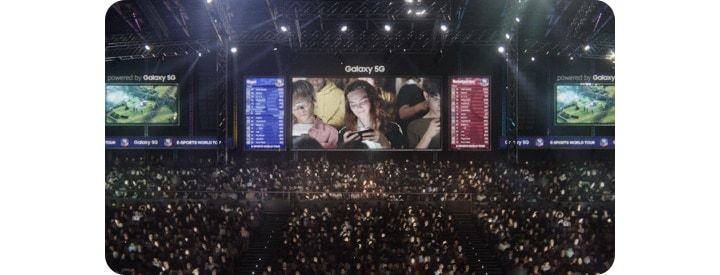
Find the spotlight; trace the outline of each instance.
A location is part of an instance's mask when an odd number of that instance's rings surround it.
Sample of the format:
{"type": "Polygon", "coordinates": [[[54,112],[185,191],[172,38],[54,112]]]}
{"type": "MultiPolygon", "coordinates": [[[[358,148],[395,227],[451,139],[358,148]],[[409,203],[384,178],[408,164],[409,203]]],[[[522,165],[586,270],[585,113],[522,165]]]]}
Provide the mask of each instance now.
{"type": "Polygon", "coordinates": [[[384,26],[384,30],[386,31],[390,31],[391,30],[391,26],[387,24],[385,25],[384,26]]]}
{"type": "Polygon", "coordinates": [[[533,61],[535,61],[535,57],[533,57],[535,56],[531,57],[531,61],[535,62],[533,61]]]}
{"type": "Polygon", "coordinates": [[[505,34],[505,38],[509,40],[510,39],[510,35],[511,34],[507,33],[505,34]]]}
{"type": "Polygon", "coordinates": [[[237,48],[235,47],[233,47],[229,50],[233,53],[236,53],[237,52],[237,48]]]}
{"type": "Polygon", "coordinates": [[[448,30],[447,25],[443,24],[440,26],[440,29],[444,32],[446,32],[448,30]]]}
{"type": "Polygon", "coordinates": [[[589,51],[591,48],[591,46],[589,45],[587,45],[583,47],[584,51],[589,51]]]}
{"type": "Polygon", "coordinates": [[[348,27],[346,25],[342,25],[340,30],[342,31],[340,32],[344,32],[347,31],[348,27]]]}
{"type": "Polygon", "coordinates": [[[499,46],[501,47],[498,47],[498,52],[500,53],[504,53],[505,52],[505,48],[503,46],[499,46]]]}
{"type": "Polygon", "coordinates": [[[212,1],[213,0],[207,0],[207,2],[209,5],[212,1]]]}
{"type": "Polygon", "coordinates": [[[282,32],[287,32],[288,30],[289,29],[285,26],[281,26],[280,28],[282,32]]]}
{"type": "Polygon", "coordinates": [[[518,17],[516,17],[515,20],[518,24],[520,22],[520,18],[518,17]]]}
{"type": "Polygon", "coordinates": [[[202,57],[202,52],[198,52],[198,57],[202,57]]]}
{"type": "Polygon", "coordinates": [[[151,47],[147,44],[144,45],[145,50],[150,51],[151,49],[151,47]]]}
{"type": "Polygon", "coordinates": [[[609,50],[608,54],[606,55],[606,59],[611,60],[613,60],[614,63],[615,55],[614,50],[609,50]]]}

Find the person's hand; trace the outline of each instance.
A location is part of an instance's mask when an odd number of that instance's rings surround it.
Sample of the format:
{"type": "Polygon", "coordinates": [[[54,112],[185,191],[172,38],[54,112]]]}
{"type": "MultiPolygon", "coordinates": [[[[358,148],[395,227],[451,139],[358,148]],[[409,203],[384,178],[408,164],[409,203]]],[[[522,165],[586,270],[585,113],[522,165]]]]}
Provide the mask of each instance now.
{"type": "Polygon", "coordinates": [[[439,134],[441,129],[440,122],[440,118],[435,118],[430,121],[430,122],[424,134],[424,137],[428,138],[432,138],[438,134],[439,134]]]}
{"type": "Polygon", "coordinates": [[[355,133],[351,131],[345,131],[347,132],[343,133],[343,139],[345,143],[353,142],[354,141],[358,141],[362,139],[361,135],[355,133]]]}
{"type": "Polygon", "coordinates": [[[363,133],[362,135],[362,139],[374,142],[379,143],[381,144],[383,148],[390,148],[390,144],[387,138],[382,131],[370,131],[372,132],[363,133]]]}

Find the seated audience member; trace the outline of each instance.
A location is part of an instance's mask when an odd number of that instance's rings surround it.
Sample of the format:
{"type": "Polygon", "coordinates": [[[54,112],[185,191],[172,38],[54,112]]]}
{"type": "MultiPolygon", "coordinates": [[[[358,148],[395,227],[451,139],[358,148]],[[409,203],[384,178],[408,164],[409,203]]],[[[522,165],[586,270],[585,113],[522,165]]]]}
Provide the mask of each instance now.
{"type": "Polygon", "coordinates": [[[429,103],[423,96],[423,91],[422,87],[425,79],[421,78],[414,77],[405,79],[405,84],[399,89],[396,104],[398,109],[396,122],[397,122],[405,132],[409,123],[414,120],[423,117],[428,111],[429,103]]]}
{"type": "Polygon", "coordinates": [[[316,93],[315,99],[316,107],[314,111],[316,115],[322,119],[326,123],[338,129],[341,127],[344,120],[345,108],[345,98],[343,94],[343,90],[337,86],[334,82],[324,78],[308,78],[307,82],[311,83],[316,93]]]}
{"type": "Polygon", "coordinates": [[[394,90],[388,89],[386,85],[387,81],[387,78],[377,77],[374,78],[369,77],[365,78],[358,78],[358,80],[363,80],[367,81],[376,88],[380,96],[383,110],[384,110],[387,121],[395,121],[396,117],[396,94],[394,90]]]}
{"type": "Polygon", "coordinates": [[[357,80],[347,85],[345,91],[346,102],[345,127],[341,128],[339,132],[339,144],[361,141],[370,149],[400,149],[404,147],[404,136],[400,127],[397,123],[387,121],[385,117],[377,90],[366,81],[357,80]],[[366,130],[368,132],[360,133],[356,132],[366,130]]]}
{"type": "Polygon", "coordinates": [[[407,148],[414,149],[441,149],[440,127],[441,121],[441,98],[439,85],[429,79],[424,81],[424,89],[423,94],[425,99],[428,103],[429,109],[427,113],[421,118],[412,121],[408,124],[407,133],[407,148]]]}
{"type": "Polygon", "coordinates": [[[303,80],[293,82],[292,108],[293,120],[292,118],[293,130],[292,134],[293,138],[293,145],[304,146],[310,147],[293,147],[299,149],[319,149],[314,147],[313,144],[294,140],[304,136],[308,136],[314,139],[325,149],[337,147],[338,133],[334,127],[324,123],[322,119],[314,114],[314,105],[316,101],[314,87],[307,81],[303,80]]]}

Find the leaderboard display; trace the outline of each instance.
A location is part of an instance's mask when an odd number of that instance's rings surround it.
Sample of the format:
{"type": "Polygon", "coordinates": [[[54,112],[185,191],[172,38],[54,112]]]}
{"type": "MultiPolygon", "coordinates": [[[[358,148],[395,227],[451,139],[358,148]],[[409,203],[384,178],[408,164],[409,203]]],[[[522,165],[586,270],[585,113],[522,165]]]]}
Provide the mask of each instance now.
{"type": "Polygon", "coordinates": [[[247,150],[285,150],[284,130],[285,96],[285,81],[284,77],[246,77],[245,82],[245,144],[244,148],[247,150]]]}
{"type": "Polygon", "coordinates": [[[491,150],[490,137],[491,122],[490,113],[490,104],[491,80],[489,76],[480,76],[476,77],[449,77],[450,93],[450,144],[449,146],[451,150],[491,150]]]}

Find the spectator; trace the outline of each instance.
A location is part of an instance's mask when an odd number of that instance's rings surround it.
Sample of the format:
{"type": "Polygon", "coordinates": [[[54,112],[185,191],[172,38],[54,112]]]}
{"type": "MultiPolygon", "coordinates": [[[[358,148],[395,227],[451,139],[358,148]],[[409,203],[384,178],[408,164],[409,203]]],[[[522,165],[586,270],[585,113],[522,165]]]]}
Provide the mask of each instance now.
{"type": "Polygon", "coordinates": [[[368,78],[358,78],[358,80],[362,80],[366,81],[375,87],[380,95],[382,105],[385,115],[387,121],[395,121],[396,117],[396,109],[397,111],[396,103],[397,99],[394,89],[388,89],[386,85],[386,78],[382,78],[378,77],[374,78],[368,78]]]}
{"type": "Polygon", "coordinates": [[[358,80],[348,84],[345,89],[346,103],[345,126],[339,130],[339,145],[350,144],[357,142],[361,142],[371,149],[396,149],[403,148],[403,133],[399,126],[395,123],[386,121],[383,111],[380,104],[380,99],[376,89],[366,81],[358,80]],[[355,133],[362,130],[370,130],[370,132],[362,133],[355,133]]]}
{"type": "Polygon", "coordinates": [[[308,80],[312,85],[316,94],[315,114],[326,123],[340,130],[344,122],[344,116],[346,112],[345,108],[346,106],[345,102],[346,100],[342,89],[338,88],[333,82],[325,78],[308,78],[308,80]]]}
{"type": "Polygon", "coordinates": [[[426,102],[428,102],[428,112],[420,118],[411,121],[407,127],[407,148],[414,149],[441,149],[440,131],[441,127],[441,98],[439,85],[432,80],[428,79],[423,82],[425,87],[423,94],[426,102]]]}
{"type": "Polygon", "coordinates": [[[407,127],[410,122],[426,115],[429,108],[429,102],[424,99],[422,86],[423,84],[423,78],[415,77],[405,78],[405,84],[399,89],[397,97],[398,115],[396,121],[401,127],[403,131],[406,131],[407,127]]]}
{"type": "Polygon", "coordinates": [[[322,119],[315,114],[316,95],[312,85],[308,82],[304,80],[293,81],[292,111],[293,117],[292,122],[293,128],[292,133],[294,144],[301,147],[293,147],[299,149],[304,149],[303,143],[296,142],[295,140],[304,136],[309,136],[316,140],[323,148],[328,149],[336,148],[338,139],[338,133],[336,128],[324,123],[322,119]]]}

